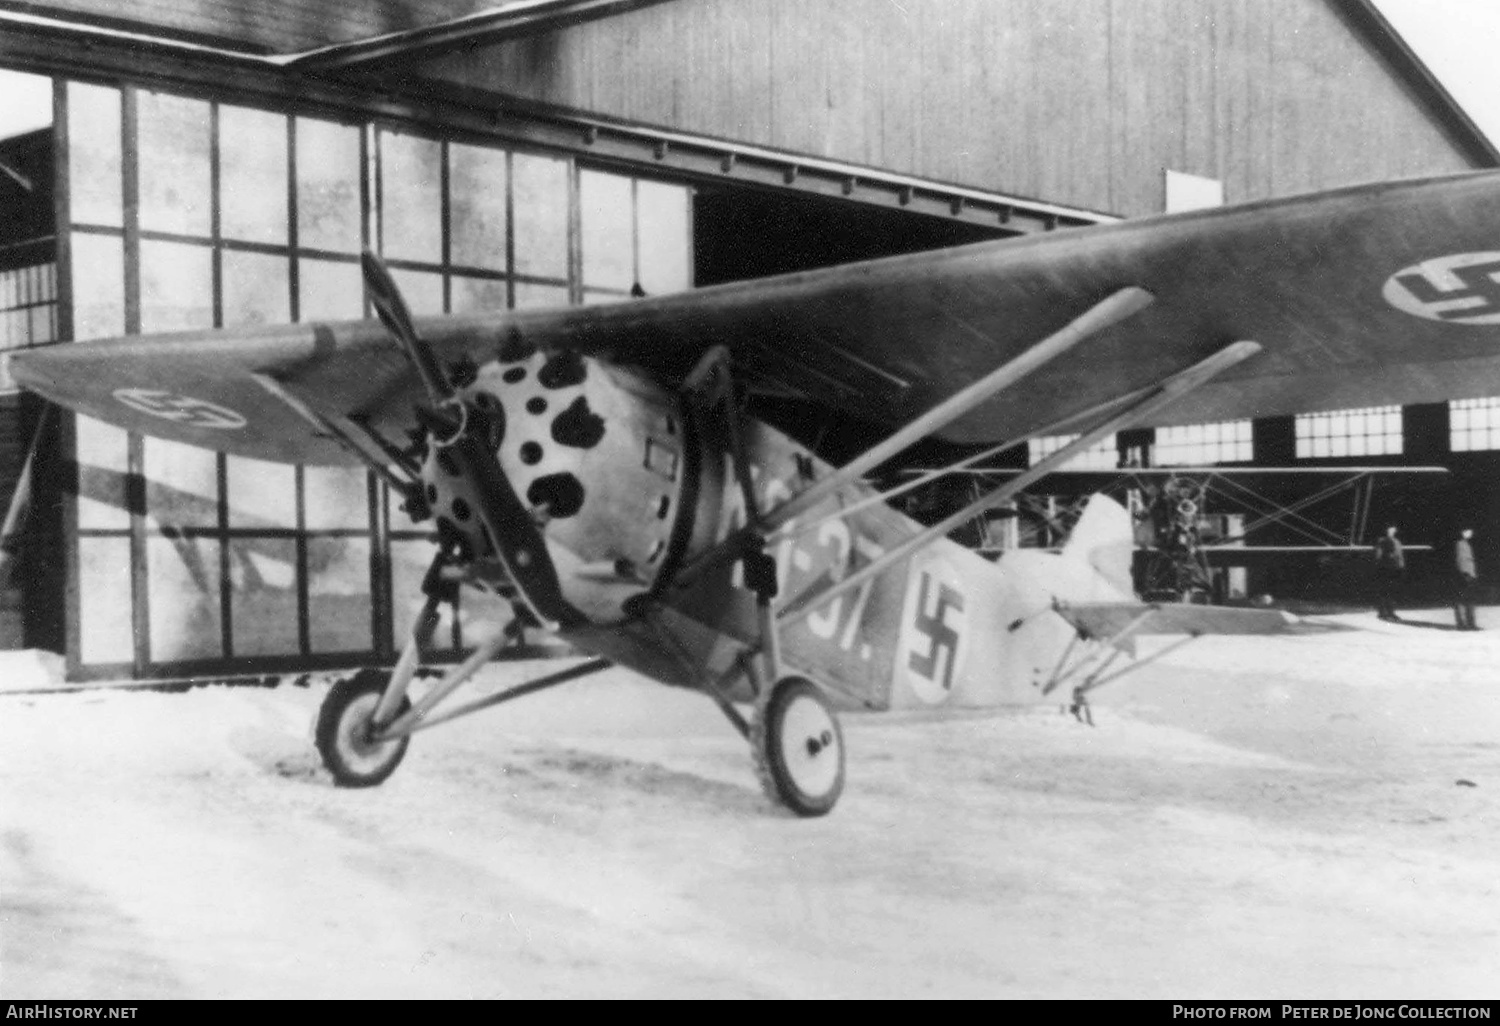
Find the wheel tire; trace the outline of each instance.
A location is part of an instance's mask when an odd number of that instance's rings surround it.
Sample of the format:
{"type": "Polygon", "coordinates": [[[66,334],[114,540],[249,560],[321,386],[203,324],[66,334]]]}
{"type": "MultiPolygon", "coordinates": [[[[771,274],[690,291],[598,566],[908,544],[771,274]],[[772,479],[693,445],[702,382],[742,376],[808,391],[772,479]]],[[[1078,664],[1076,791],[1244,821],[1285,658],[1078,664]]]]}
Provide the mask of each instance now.
{"type": "Polygon", "coordinates": [[[814,684],[802,677],[787,677],[776,683],[762,713],[756,717],[751,739],[760,776],[767,795],[801,817],[823,816],[832,810],[842,793],[845,776],[845,752],[841,728],[833,708],[814,684]]]}
{"type": "MultiPolygon", "coordinates": [[[[339,787],[368,787],[380,784],[394,771],[403,759],[410,741],[409,735],[383,742],[372,741],[369,737],[371,721],[389,677],[389,672],[367,669],[334,684],[320,707],[315,730],[315,747],[339,787]]],[[[411,702],[404,695],[395,713],[398,717],[411,708],[411,702]]]]}

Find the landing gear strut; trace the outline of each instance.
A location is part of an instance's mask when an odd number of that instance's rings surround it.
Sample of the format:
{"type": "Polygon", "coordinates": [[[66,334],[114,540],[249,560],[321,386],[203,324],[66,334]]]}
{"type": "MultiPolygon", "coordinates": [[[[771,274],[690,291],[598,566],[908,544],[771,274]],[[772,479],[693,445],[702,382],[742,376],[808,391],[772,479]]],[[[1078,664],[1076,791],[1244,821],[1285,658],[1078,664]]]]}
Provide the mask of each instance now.
{"type": "MultiPolygon", "coordinates": [[[[756,595],[760,642],[738,665],[755,692],[755,713],[749,725],[711,686],[708,692],[750,743],[757,774],[767,796],[802,817],[823,816],[832,810],[842,793],[845,775],[845,753],[842,732],[835,712],[820,689],[806,677],[782,675],[779,620],[773,605],[779,587],[776,561],[765,549],[765,539],[754,532],[744,536],[739,554],[745,586],[756,595]]],[[[705,434],[715,413],[725,438],[750,524],[762,522],[734,392],[727,351],[718,348],[705,354],[687,380],[689,407],[705,434]]]]}

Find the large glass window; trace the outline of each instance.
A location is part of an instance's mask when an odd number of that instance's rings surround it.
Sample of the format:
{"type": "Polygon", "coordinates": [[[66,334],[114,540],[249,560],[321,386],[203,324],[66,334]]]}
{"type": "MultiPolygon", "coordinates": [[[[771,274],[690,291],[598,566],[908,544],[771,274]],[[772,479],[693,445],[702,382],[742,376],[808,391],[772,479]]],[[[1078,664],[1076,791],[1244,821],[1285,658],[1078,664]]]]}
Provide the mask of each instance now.
{"type": "MultiPolygon", "coordinates": [[[[691,285],[690,193],[685,187],[599,171],[580,171],[566,158],[151,92],[69,84],[65,96],[70,212],[68,265],[74,338],[223,326],[354,319],[367,313],[358,254],[367,245],[379,246],[414,312],[480,311],[630,296],[638,284],[653,295],[691,285]]],[[[418,586],[432,555],[430,524],[412,524],[363,468],[284,466],[135,437],[78,417],[78,656],[85,665],[209,663],[234,657],[368,658],[399,645],[421,600],[418,586]],[[132,476],[145,480],[143,509],[129,509],[132,476]],[[389,538],[373,529],[375,510],[390,516],[389,538]]],[[[506,614],[467,597],[458,619],[446,615],[433,646],[461,645],[471,615],[489,622],[506,614]]],[[[11,312],[32,304],[0,279],[0,344],[12,338],[11,312]]]]}
{"type": "Polygon", "coordinates": [[[1153,449],[1153,462],[1159,466],[1182,465],[1208,465],[1220,463],[1249,461],[1252,457],[1252,421],[1242,420],[1156,428],[1153,449]]]}
{"type": "MultiPolygon", "coordinates": [[[[1110,434],[1076,455],[1063,466],[1062,470],[1095,470],[1116,469],[1119,464],[1119,458],[1116,435],[1110,434]]],[[[1077,434],[1056,436],[1039,436],[1028,440],[1028,457],[1030,465],[1034,466],[1042,460],[1082,437],[1077,434]]]]}
{"type": "Polygon", "coordinates": [[[1404,451],[1401,412],[1399,405],[1341,410],[1297,415],[1295,421],[1297,458],[1350,457],[1400,454],[1404,451]]]}
{"type": "Polygon", "coordinates": [[[1455,452],[1500,449],[1500,397],[1483,398],[1451,401],[1449,405],[1450,429],[1450,450],[1455,452]]]}
{"type": "MultiPolygon", "coordinates": [[[[7,351],[53,341],[56,336],[56,269],[54,264],[43,263],[0,270],[0,350],[7,351]]],[[[15,386],[4,363],[0,361],[0,391],[14,390],[15,386]]]]}

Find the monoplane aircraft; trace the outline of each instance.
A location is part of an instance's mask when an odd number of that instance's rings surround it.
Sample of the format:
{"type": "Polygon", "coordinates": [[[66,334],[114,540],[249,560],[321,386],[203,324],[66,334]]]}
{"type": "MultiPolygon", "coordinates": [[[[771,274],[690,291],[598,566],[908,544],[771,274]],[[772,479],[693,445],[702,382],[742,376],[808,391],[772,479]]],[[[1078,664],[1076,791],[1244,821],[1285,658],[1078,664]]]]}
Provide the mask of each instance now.
{"type": "Polygon", "coordinates": [[[1068,693],[1077,707],[1138,634],[1282,630],[1290,620],[1278,611],[1142,604],[1124,572],[1131,522],[1118,505],[1097,499],[1062,553],[1014,551],[991,563],[944,538],[954,526],[1009,499],[1105,435],[1123,428],[1500,394],[1500,174],[1484,173],[1367,187],[1064,231],[597,306],[413,319],[380,259],[365,255],[366,290],[380,322],[308,323],[54,345],[14,356],[15,379],[52,401],[128,429],[264,460],[370,466],[403,496],[410,516],[434,521],[439,547],[425,586],[426,607],[393,670],[367,669],[333,685],[318,717],[317,746],[338,784],[374,785],[396,768],[415,729],[614,663],[709,695],[748,739],[770,795],[803,816],[829,812],[843,789],[845,757],[836,708],[987,705],[1068,693]],[[1036,436],[1069,433],[1079,438],[936,525],[906,520],[861,480],[870,470],[924,437],[987,445],[972,461],[1036,436]],[[792,436],[747,413],[746,396],[761,392],[802,397],[896,428],[888,439],[836,469],[792,436]],[[461,584],[510,600],[517,615],[413,703],[408,694],[440,601],[461,584]],[[513,626],[550,631],[595,659],[459,708],[437,707],[508,642],[513,626]],[[1109,649],[1095,663],[1075,652],[1079,642],[1109,649]]]}

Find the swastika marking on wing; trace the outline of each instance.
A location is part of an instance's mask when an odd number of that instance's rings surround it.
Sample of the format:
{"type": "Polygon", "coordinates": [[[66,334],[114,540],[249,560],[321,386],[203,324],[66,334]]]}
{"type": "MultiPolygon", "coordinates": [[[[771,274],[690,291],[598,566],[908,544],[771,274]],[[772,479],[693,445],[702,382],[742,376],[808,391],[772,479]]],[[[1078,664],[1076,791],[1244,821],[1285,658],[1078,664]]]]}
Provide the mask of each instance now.
{"type": "Polygon", "coordinates": [[[1383,297],[1393,306],[1415,316],[1447,323],[1480,325],[1500,323],[1500,251],[1453,254],[1428,260],[1397,272],[1388,279],[1383,289],[1383,297]]]}
{"type": "Polygon", "coordinates": [[[186,426],[219,430],[232,430],[243,428],[247,423],[246,418],[231,409],[202,400],[159,389],[123,388],[114,391],[113,396],[122,403],[140,412],[186,426]]]}

